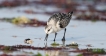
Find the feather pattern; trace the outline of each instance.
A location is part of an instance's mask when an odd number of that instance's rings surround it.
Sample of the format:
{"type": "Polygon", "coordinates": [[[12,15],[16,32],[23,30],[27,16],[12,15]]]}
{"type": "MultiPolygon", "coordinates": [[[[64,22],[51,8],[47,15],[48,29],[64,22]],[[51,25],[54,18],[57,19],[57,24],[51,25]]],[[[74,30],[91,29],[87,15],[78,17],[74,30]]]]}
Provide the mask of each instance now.
{"type": "Polygon", "coordinates": [[[47,25],[51,25],[49,24],[53,25],[52,24],[58,27],[59,26],[61,28],[65,28],[69,23],[73,12],[71,12],[67,14],[61,13],[56,13],[52,15],[49,19],[47,23],[47,25]],[[59,22],[58,24],[56,23],[59,22]]]}

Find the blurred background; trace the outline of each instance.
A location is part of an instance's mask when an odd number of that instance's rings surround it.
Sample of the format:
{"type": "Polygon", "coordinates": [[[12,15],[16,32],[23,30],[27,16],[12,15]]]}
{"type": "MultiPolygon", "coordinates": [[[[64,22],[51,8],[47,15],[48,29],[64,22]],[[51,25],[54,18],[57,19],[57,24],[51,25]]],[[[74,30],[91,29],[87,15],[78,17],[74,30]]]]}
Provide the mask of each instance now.
{"type": "MultiPolygon", "coordinates": [[[[62,44],[64,46],[60,46],[58,47],[62,47],[73,42],[80,44],[78,48],[82,49],[87,48],[106,48],[106,28],[106,0],[0,0],[0,55],[7,54],[18,55],[16,54],[30,55],[35,54],[38,52],[39,52],[44,55],[47,54],[50,56],[71,56],[71,55],[75,56],[80,53],[72,53],[60,51],[53,51],[49,50],[44,51],[34,50],[19,50],[19,52],[7,52],[1,51],[1,46],[6,45],[6,46],[11,45],[31,45],[37,47],[44,47],[45,41],[44,42],[45,35],[44,28],[46,25],[47,20],[51,17],[50,16],[54,14],[55,13],[61,12],[62,13],[67,13],[72,11],[74,12],[72,16],[72,18],[69,25],[67,27],[66,40],[64,44],[61,40],[62,39],[64,30],[60,31],[56,39],[56,43],[62,44]],[[33,41],[29,44],[25,43],[24,40],[28,38],[29,38],[33,41]]],[[[49,44],[53,43],[54,35],[55,34],[50,34],[47,42],[47,46],[51,47],[51,45],[49,44]]]]}
{"type": "Polygon", "coordinates": [[[66,13],[72,11],[74,11],[74,17],[72,18],[79,20],[101,20],[105,21],[106,12],[106,8],[105,4],[106,6],[106,1],[104,0],[0,0],[0,7],[1,9],[6,8],[11,8],[10,10],[17,7],[20,7],[18,8],[17,9],[17,13],[20,12],[26,13],[29,14],[37,14],[37,13],[41,14],[45,14],[50,15],[57,12],[62,12],[66,13]],[[27,7],[26,9],[26,6],[33,7],[33,8],[28,9],[27,7]],[[19,8],[23,6],[25,7],[22,11],[22,8],[19,8]],[[37,11],[34,9],[40,9],[40,12],[39,10],[37,11]],[[49,8],[52,7],[51,9],[49,8]],[[56,8],[53,8],[54,7],[56,8]]]}

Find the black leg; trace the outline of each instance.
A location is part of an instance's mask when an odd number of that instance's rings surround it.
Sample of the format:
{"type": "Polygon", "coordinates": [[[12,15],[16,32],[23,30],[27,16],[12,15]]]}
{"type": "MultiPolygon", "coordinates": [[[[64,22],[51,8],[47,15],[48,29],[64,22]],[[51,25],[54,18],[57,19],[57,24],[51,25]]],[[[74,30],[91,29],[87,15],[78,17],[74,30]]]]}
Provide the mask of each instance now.
{"type": "Polygon", "coordinates": [[[46,42],[48,38],[48,34],[47,33],[44,41],[46,40],[46,42]]]}
{"type": "Polygon", "coordinates": [[[64,37],[63,35],[62,41],[65,41],[65,37],[66,29],[65,27],[64,33],[64,37]]]}
{"type": "Polygon", "coordinates": [[[55,35],[54,41],[55,41],[57,34],[56,32],[55,35]]]}

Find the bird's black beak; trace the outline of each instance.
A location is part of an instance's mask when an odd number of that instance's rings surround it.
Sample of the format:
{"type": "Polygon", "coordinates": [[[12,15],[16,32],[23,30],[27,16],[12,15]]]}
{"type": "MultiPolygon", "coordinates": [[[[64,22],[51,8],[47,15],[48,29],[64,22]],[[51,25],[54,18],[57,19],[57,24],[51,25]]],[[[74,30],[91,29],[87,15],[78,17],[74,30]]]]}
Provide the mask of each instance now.
{"type": "Polygon", "coordinates": [[[48,38],[48,34],[47,33],[44,41],[46,40],[46,42],[48,38]]]}

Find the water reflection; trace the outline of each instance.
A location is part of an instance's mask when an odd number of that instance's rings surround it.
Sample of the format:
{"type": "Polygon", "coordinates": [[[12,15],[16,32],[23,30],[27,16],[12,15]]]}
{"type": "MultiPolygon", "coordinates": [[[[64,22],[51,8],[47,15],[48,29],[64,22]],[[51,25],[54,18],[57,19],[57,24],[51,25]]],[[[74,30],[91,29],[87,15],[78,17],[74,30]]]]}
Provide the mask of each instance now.
{"type": "Polygon", "coordinates": [[[44,44],[47,49],[47,43],[48,42],[44,43],[44,44]]]}
{"type": "MultiPolygon", "coordinates": [[[[69,56],[69,52],[67,52],[60,50],[45,50],[45,55],[52,56],[69,56]]],[[[65,48],[63,47],[67,46],[65,45],[65,41],[62,41],[61,47],[65,48]]],[[[44,44],[46,48],[48,47],[47,42],[44,43],[44,44]]],[[[52,42],[55,43],[55,41],[52,42]]],[[[55,47],[57,47],[56,45],[55,47]]],[[[54,47],[54,46],[53,45],[53,47],[54,47]]]]}
{"type": "Polygon", "coordinates": [[[65,42],[66,41],[62,41],[62,47],[66,47],[65,42]]]}
{"type": "Polygon", "coordinates": [[[69,56],[69,52],[65,52],[60,50],[46,50],[45,53],[45,55],[52,56],[69,56]]]}

